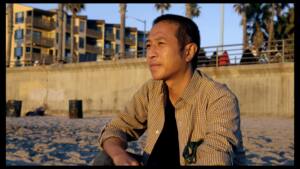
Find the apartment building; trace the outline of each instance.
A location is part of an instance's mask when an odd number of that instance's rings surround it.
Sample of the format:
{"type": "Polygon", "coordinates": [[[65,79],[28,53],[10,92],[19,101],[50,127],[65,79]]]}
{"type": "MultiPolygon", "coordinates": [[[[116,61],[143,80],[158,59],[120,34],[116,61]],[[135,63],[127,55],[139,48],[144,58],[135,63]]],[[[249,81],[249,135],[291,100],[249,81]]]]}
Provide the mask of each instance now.
{"type": "MultiPolygon", "coordinates": [[[[12,32],[13,36],[11,49],[6,50],[11,50],[10,63],[10,67],[19,66],[23,66],[32,65],[34,61],[41,63],[48,64],[52,63],[55,49],[54,36],[55,38],[55,13],[51,11],[46,11],[37,9],[17,4],[13,4],[13,28],[12,32]]],[[[8,27],[6,30],[6,39],[8,39],[8,27]]],[[[8,17],[8,15],[5,16],[8,17]]]]}
{"type": "MultiPolygon", "coordinates": [[[[123,56],[120,56],[120,24],[105,24],[105,33],[104,52],[104,59],[112,59],[110,58],[115,57],[119,58],[123,56]]],[[[138,47],[137,44],[138,44],[137,40],[137,29],[132,27],[126,27],[125,30],[125,58],[136,58],[137,56],[138,47]]]]}
{"type": "MultiPolygon", "coordinates": [[[[59,31],[57,9],[47,11],[30,7],[25,5],[17,4],[13,4],[13,35],[10,60],[10,67],[21,66],[29,66],[43,64],[48,65],[53,63],[59,59],[57,55],[59,31]]],[[[78,16],[75,18],[74,29],[74,41],[73,45],[74,49],[74,54],[78,59],[79,62],[97,61],[109,60],[113,58],[120,58],[120,24],[108,24],[103,20],[90,20],[85,16],[78,16]]],[[[141,39],[141,32],[132,27],[125,27],[125,58],[132,58],[141,57],[141,54],[137,52],[143,49],[140,41],[144,42],[142,37],[141,39]]],[[[72,56],[70,52],[71,42],[71,16],[64,12],[64,21],[62,39],[63,37],[62,48],[62,55],[61,59],[68,63],[72,63],[72,56]]],[[[8,24],[6,24],[6,43],[8,43],[8,24]]],[[[6,23],[8,20],[8,16],[6,13],[6,23]]]]}

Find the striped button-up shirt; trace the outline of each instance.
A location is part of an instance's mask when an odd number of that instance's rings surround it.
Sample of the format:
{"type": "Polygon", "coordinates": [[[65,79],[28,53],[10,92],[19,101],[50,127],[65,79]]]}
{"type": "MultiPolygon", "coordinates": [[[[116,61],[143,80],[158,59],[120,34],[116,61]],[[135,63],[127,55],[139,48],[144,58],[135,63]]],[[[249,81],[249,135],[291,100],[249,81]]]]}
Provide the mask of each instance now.
{"type": "MultiPolygon", "coordinates": [[[[175,102],[175,115],[178,131],[180,162],[181,165],[226,165],[243,164],[245,153],[243,147],[242,136],[240,128],[240,115],[238,101],[235,95],[228,89],[226,85],[216,82],[200,71],[196,69],[190,81],[184,90],[182,96],[175,102]],[[185,155],[186,148],[194,142],[201,142],[199,146],[194,147],[193,162],[188,161],[185,155]]],[[[108,137],[118,137],[125,141],[137,140],[147,129],[147,137],[144,149],[144,154],[151,154],[155,144],[164,126],[164,83],[160,80],[149,80],[136,92],[124,111],[114,118],[110,123],[106,124],[100,134],[98,141],[101,149],[103,149],[102,144],[108,137]]]]}

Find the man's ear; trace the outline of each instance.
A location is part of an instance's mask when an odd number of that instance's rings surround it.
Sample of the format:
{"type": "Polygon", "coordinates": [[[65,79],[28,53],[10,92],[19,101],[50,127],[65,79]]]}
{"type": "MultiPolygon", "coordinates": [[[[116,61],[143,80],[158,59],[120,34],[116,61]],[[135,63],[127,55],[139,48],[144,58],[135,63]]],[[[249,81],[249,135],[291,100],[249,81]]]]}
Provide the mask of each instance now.
{"type": "Polygon", "coordinates": [[[190,62],[193,58],[193,57],[197,51],[197,47],[198,48],[196,44],[194,43],[190,43],[186,45],[185,48],[185,60],[186,62],[190,62]]]}

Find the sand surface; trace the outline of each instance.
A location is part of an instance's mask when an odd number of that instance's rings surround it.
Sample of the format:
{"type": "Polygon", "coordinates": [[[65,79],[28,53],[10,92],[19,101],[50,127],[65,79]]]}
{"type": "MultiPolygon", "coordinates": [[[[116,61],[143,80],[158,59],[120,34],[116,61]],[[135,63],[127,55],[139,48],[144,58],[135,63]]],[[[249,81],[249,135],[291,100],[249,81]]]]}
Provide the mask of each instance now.
{"type": "MultiPolygon", "coordinates": [[[[96,118],[72,119],[65,117],[55,117],[46,116],[42,117],[38,117],[6,118],[6,166],[18,165],[92,165],[94,157],[99,150],[97,142],[98,135],[101,128],[112,119],[108,117],[96,118]]],[[[294,119],[290,118],[262,117],[252,117],[242,116],[241,123],[244,145],[246,150],[247,164],[250,165],[294,165],[294,119]]],[[[134,152],[141,153],[141,149],[145,136],[136,142],[129,143],[129,151],[134,152]]]]}

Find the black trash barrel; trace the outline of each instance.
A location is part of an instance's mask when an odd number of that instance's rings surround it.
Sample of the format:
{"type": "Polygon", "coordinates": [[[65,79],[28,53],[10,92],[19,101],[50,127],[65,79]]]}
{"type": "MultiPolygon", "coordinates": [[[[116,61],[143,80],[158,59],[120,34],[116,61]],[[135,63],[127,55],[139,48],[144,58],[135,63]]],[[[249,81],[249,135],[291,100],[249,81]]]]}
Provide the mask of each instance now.
{"type": "Polygon", "coordinates": [[[82,106],[82,100],[69,100],[69,118],[81,118],[83,117],[82,106]]]}
{"type": "Polygon", "coordinates": [[[8,100],[6,106],[6,116],[9,117],[20,117],[21,114],[22,102],[21,100],[8,100]]]}

